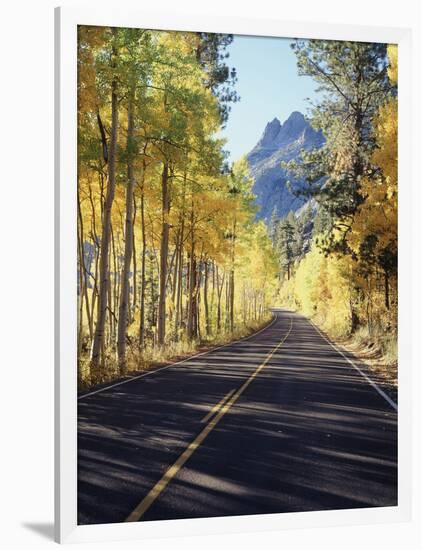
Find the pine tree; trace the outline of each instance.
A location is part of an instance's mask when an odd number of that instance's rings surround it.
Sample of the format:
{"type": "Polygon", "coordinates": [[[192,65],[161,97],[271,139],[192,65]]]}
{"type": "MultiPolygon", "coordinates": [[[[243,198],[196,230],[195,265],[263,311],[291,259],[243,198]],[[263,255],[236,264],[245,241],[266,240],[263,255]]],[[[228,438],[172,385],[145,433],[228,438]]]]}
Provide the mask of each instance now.
{"type": "Polygon", "coordinates": [[[314,197],[322,209],[327,211],[334,229],[329,233],[326,244],[327,250],[349,251],[348,241],[354,214],[364,200],[361,187],[363,178],[372,175],[375,169],[371,157],[376,145],[373,118],[391,89],[387,74],[386,44],[316,40],[296,40],[292,46],[297,58],[299,74],[312,77],[318,85],[322,99],[316,103],[312,111],[312,125],[321,130],[326,138],[326,144],[319,150],[304,151],[300,162],[288,163],[289,170],[304,177],[309,184],[300,191],[307,197],[314,197]]]}

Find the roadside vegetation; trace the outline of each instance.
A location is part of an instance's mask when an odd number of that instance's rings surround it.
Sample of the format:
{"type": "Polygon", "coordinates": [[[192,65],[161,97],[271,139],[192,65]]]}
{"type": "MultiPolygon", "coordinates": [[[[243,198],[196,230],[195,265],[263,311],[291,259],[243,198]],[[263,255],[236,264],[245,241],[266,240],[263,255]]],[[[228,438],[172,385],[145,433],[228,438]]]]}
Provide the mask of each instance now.
{"type": "Polygon", "coordinates": [[[397,382],[397,75],[397,47],[378,44],[312,41],[298,41],[293,45],[300,73],[310,76],[318,83],[322,101],[313,107],[311,122],[323,131],[327,143],[320,149],[302,153],[301,161],[288,163],[290,173],[303,176],[307,184],[296,192],[310,202],[298,215],[290,214],[284,219],[273,218],[271,232],[273,245],[278,254],[280,279],[279,304],[299,311],[311,318],[330,336],[358,354],[394,386],[397,382]]]}
{"type": "Polygon", "coordinates": [[[314,320],[327,334],[367,359],[394,384],[397,377],[397,47],[387,45],[313,40],[293,42],[299,74],[313,78],[319,90],[319,102],[311,107],[310,122],[324,134],[325,144],[319,149],[303,150],[300,158],[284,164],[294,180],[306,183],[293,191],[303,199],[304,207],[280,220],[275,213],[268,228],[258,220],[247,159],[229,163],[224,141],[218,137],[229,116],[231,103],[238,101],[235,69],[229,67],[227,49],[233,39],[231,35],[80,26],[78,34],[78,374],[81,388],[96,384],[244,336],[264,325],[270,318],[269,307],[275,304],[299,311],[314,320]]]}
{"type": "Polygon", "coordinates": [[[227,120],[231,103],[238,100],[235,90],[236,74],[226,63],[230,35],[157,31],[80,26],[78,37],[78,371],[80,386],[91,385],[141,369],[158,362],[192,353],[201,346],[221,343],[244,335],[267,322],[276,286],[276,266],[275,255],[264,224],[256,222],[252,184],[246,159],[228,165],[223,141],[216,136],[227,120]]]}

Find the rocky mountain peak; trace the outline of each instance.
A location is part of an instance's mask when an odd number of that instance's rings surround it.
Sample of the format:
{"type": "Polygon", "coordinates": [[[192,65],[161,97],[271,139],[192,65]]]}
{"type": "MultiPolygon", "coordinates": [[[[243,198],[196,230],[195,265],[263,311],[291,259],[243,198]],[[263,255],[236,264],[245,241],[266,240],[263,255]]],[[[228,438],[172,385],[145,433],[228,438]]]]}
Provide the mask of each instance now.
{"type": "Polygon", "coordinates": [[[302,149],[308,150],[321,147],[324,142],[324,135],[319,131],[315,130],[305,118],[303,114],[294,110],[283,123],[276,117],[266,125],[263,133],[257,144],[247,156],[252,175],[255,181],[253,188],[257,204],[260,208],[257,217],[269,223],[272,212],[276,210],[278,216],[283,217],[291,210],[296,211],[303,205],[303,201],[294,194],[293,189],[303,183],[298,181],[292,181],[291,175],[287,173],[282,166],[282,162],[298,158],[302,149]],[[291,181],[293,188],[287,185],[287,181],[291,181]]]}
{"type": "Polygon", "coordinates": [[[262,136],[258,144],[263,147],[271,146],[279,133],[281,128],[281,124],[279,119],[276,116],[271,122],[267,123],[262,136]]]}
{"type": "Polygon", "coordinates": [[[276,139],[276,143],[279,145],[282,143],[289,141],[292,141],[298,138],[309,125],[305,119],[304,115],[297,111],[291,112],[291,114],[283,124],[281,127],[276,139]]]}

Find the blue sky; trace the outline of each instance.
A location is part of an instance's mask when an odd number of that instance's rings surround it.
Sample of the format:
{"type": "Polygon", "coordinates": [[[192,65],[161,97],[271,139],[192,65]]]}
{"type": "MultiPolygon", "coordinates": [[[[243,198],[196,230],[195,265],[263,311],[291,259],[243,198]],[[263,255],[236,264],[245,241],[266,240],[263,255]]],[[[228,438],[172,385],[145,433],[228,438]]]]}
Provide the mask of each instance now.
{"type": "Polygon", "coordinates": [[[267,122],[276,117],[282,122],[289,116],[291,112],[296,110],[306,114],[308,105],[306,97],[315,98],[316,85],[309,77],[299,76],[297,72],[296,58],[290,47],[291,39],[236,35],[228,49],[230,56],[227,62],[230,67],[235,67],[238,75],[238,81],[236,88],[241,98],[239,102],[232,105],[228,123],[226,129],[221,133],[229,140],[225,148],[230,152],[230,159],[235,160],[249,152],[260,138],[267,122]]]}

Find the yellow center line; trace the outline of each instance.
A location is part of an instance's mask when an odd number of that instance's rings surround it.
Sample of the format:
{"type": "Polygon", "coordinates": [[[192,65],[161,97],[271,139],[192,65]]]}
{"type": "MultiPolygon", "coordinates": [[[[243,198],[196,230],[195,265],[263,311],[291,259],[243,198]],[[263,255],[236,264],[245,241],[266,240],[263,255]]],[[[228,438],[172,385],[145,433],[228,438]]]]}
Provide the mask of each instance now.
{"type": "Polygon", "coordinates": [[[215,405],[212,408],[203,418],[200,423],[206,423],[220,408],[231,396],[235,391],[235,389],[233,389],[225,396],[215,405]]]}
{"type": "Polygon", "coordinates": [[[129,515],[124,521],[131,522],[138,521],[149,508],[169,483],[177,474],[183,466],[205,439],[208,435],[216,426],[224,415],[225,415],[260,372],[267,364],[276,352],[283,344],[291,332],[294,320],[290,317],[290,326],[288,331],[284,337],[274,349],[269,353],[265,359],[242,385],[225,403],[219,411],[188,446],[173,464],[168,469],[161,478],[138,505],[129,515]]]}

